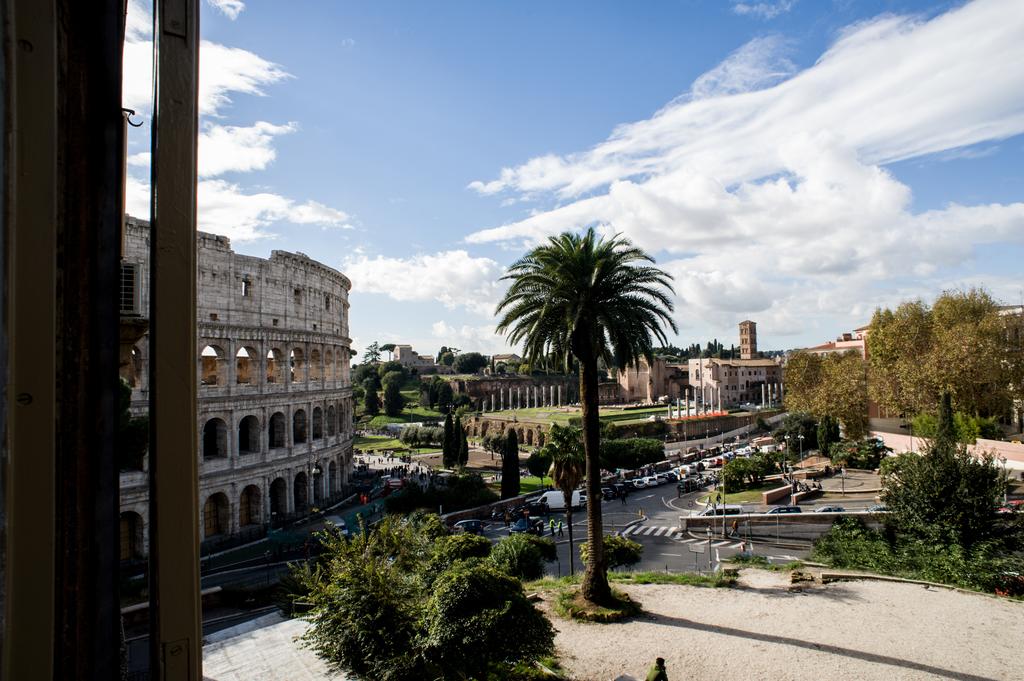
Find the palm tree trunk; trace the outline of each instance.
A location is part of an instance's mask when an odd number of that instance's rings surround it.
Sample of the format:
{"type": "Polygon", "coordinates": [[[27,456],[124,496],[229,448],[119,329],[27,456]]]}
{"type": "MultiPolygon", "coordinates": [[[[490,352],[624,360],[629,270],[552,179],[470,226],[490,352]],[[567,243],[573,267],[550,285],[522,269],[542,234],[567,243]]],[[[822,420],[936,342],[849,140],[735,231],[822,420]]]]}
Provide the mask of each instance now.
{"type": "Polygon", "coordinates": [[[600,499],[599,422],[597,358],[589,351],[585,357],[578,357],[580,364],[580,387],[583,428],[583,440],[586,464],[587,514],[587,535],[589,546],[589,556],[581,586],[581,592],[584,598],[592,603],[603,604],[610,602],[611,593],[608,581],[603,539],[603,523],[600,499]]]}
{"type": "MultiPolygon", "coordinates": [[[[574,544],[573,539],[572,510],[571,503],[566,506],[567,512],[566,510],[569,538],[569,575],[574,576],[574,557],[573,548],[574,544]]],[[[571,500],[571,493],[570,495],[570,502],[571,500]]]]}

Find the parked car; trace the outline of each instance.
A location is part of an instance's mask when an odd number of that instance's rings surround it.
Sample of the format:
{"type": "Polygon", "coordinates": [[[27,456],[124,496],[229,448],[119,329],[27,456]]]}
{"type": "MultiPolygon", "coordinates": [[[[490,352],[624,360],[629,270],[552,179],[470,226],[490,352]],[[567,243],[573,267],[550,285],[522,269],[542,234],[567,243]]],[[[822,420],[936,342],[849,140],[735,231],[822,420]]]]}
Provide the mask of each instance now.
{"type": "MultiPolygon", "coordinates": [[[[554,490],[543,493],[537,503],[545,503],[551,511],[561,511],[565,510],[565,500],[563,492],[559,490],[554,490]]],[[[572,494],[571,502],[574,509],[579,508],[586,504],[586,494],[576,489],[572,494]]]]}
{"type": "Polygon", "coordinates": [[[626,481],[626,483],[632,485],[636,489],[643,489],[647,487],[646,482],[641,478],[634,478],[626,481]]]}
{"type": "Polygon", "coordinates": [[[873,505],[867,508],[866,512],[874,513],[883,512],[887,512],[888,510],[886,506],[881,504],[873,505]]]}
{"type": "Polygon", "coordinates": [[[767,511],[768,514],[787,514],[800,513],[802,512],[802,508],[798,506],[777,506],[767,511]]]}
{"type": "Polygon", "coordinates": [[[827,513],[844,512],[847,510],[843,507],[839,506],[822,506],[815,509],[815,512],[820,513],[827,513]]]}
{"type": "Polygon", "coordinates": [[[997,509],[997,513],[1005,514],[1019,512],[1024,512],[1024,500],[1017,499],[1019,500],[1011,500],[997,509]]]}
{"type": "Polygon", "coordinates": [[[607,486],[602,488],[602,498],[608,500],[614,499],[618,497],[619,493],[613,487],[607,486]]]}
{"type": "Polygon", "coordinates": [[[660,480],[655,476],[647,476],[642,479],[646,487],[655,487],[661,484],[662,480],[660,480]]]}
{"type": "Polygon", "coordinates": [[[339,516],[335,515],[325,516],[324,519],[328,527],[334,527],[340,534],[346,538],[351,538],[351,533],[347,526],[345,521],[339,516]]]}
{"type": "Polygon", "coordinates": [[[700,517],[730,515],[739,515],[743,513],[743,507],[739,504],[725,504],[707,508],[695,513],[695,515],[700,517]]]}
{"type": "Polygon", "coordinates": [[[529,533],[539,535],[543,533],[543,528],[544,524],[542,519],[520,517],[509,529],[510,534],[519,533],[529,533]]]}
{"type": "Polygon", "coordinates": [[[547,515],[550,511],[550,505],[543,499],[536,501],[531,501],[526,504],[526,507],[530,515],[547,515]]]}
{"type": "Polygon", "coordinates": [[[454,533],[466,533],[470,534],[483,535],[484,531],[484,524],[481,520],[471,519],[455,522],[454,529],[454,533]]]}

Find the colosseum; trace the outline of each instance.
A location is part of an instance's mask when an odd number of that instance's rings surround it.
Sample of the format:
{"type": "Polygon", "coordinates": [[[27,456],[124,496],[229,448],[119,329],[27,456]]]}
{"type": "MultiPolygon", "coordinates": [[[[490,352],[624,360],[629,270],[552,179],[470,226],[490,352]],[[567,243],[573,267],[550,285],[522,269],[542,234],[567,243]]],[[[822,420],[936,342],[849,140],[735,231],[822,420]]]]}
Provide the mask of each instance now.
{"type": "MultiPolygon", "coordinates": [[[[300,253],[273,251],[269,260],[234,253],[226,237],[199,232],[197,241],[197,346],[200,531],[204,552],[237,541],[263,536],[269,527],[280,525],[341,498],[345,492],[351,471],[353,424],[348,317],[350,282],[344,275],[300,253]]],[[[148,307],[149,223],[129,217],[125,224],[122,276],[122,319],[134,313],[144,330],[148,307]]],[[[122,471],[120,500],[122,560],[137,560],[148,554],[148,461],[143,457],[141,470],[122,471]]],[[[122,359],[121,374],[132,388],[131,412],[135,415],[145,414],[148,402],[148,337],[142,335],[122,359]]]]}

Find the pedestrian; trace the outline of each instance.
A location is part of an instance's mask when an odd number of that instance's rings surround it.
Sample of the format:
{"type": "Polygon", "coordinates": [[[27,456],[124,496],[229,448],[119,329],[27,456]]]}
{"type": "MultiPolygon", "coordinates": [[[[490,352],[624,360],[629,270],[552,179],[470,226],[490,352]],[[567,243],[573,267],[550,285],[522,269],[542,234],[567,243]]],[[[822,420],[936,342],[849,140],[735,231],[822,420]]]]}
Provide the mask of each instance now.
{"type": "Polygon", "coordinates": [[[563,527],[563,523],[560,519],[557,526],[558,530],[558,536],[564,536],[563,527]]]}
{"type": "Polygon", "coordinates": [[[507,529],[510,525],[510,514],[508,510],[509,509],[505,509],[504,514],[504,523],[507,529]]]}
{"type": "Polygon", "coordinates": [[[646,681],[668,681],[665,666],[665,660],[659,656],[654,664],[650,669],[646,677],[646,681]]]}
{"type": "Polygon", "coordinates": [[[730,526],[730,536],[734,537],[737,536],[738,526],[738,520],[733,520],[730,526]]]}
{"type": "Polygon", "coordinates": [[[555,536],[555,522],[554,518],[550,518],[549,521],[549,527],[551,535],[551,536],[555,536]]]}
{"type": "Polygon", "coordinates": [[[627,504],[626,497],[626,492],[624,489],[620,497],[622,506],[627,504]]]}

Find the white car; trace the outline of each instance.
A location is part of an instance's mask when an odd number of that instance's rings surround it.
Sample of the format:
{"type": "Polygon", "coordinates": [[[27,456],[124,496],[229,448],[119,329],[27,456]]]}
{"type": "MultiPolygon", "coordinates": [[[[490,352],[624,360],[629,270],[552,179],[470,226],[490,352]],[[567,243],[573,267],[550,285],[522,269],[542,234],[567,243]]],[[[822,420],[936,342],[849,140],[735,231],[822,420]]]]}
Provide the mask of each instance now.
{"type": "Polygon", "coordinates": [[[324,518],[325,521],[329,527],[332,526],[336,528],[341,534],[347,538],[351,538],[351,533],[342,517],[335,515],[331,515],[324,518]]]}

